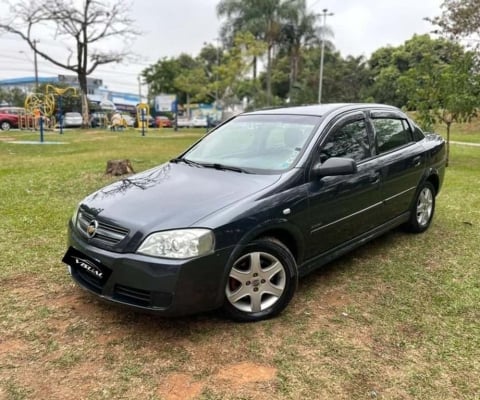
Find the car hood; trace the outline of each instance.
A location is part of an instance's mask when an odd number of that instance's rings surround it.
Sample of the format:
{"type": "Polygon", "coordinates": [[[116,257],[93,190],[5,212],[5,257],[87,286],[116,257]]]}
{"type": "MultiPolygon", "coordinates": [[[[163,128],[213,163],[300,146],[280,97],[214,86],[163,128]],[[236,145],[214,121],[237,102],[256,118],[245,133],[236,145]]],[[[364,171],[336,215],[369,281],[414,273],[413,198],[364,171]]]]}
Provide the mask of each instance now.
{"type": "Polygon", "coordinates": [[[81,203],[92,214],[118,225],[146,231],[181,228],[191,226],[201,219],[229,205],[270,186],[279,179],[279,175],[257,175],[172,163],[168,163],[158,167],[130,177],[103,188],[89,196],[81,203]]]}

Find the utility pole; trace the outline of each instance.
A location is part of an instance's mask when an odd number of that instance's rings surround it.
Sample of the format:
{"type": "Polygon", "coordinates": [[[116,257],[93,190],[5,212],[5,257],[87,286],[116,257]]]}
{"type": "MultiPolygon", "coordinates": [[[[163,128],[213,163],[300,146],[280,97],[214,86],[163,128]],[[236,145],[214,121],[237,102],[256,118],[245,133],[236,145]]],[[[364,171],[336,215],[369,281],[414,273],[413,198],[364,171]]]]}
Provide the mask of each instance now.
{"type": "Polygon", "coordinates": [[[137,78],[138,80],[138,87],[139,99],[139,103],[142,103],[142,98],[141,81],[141,77],[139,74],[137,78]]]}
{"type": "Polygon", "coordinates": [[[215,76],[215,86],[216,90],[215,95],[215,104],[216,110],[218,107],[218,83],[219,75],[218,77],[219,60],[220,40],[218,37],[215,39],[217,44],[216,49],[216,66],[217,68],[215,76]]]}
{"type": "Polygon", "coordinates": [[[333,16],[334,14],[330,12],[329,14],[328,9],[323,9],[321,14],[323,17],[322,31],[320,32],[321,36],[321,54],[320,63],[319,80],[318,99],[318,103],[321,104],[322,92],[323,71],[324,57],[325,40],[326,26],[326,17],[329,16],[333,16]]]}
{"type": "Polygon", "coordinates": [[[38,70],[37,53],[36,48],[37,40],[35,39],[33,40],[34,58],[34,62],[35,80],[35,86],[37,92],[38,90],[39,83],[38,80],[38,70]]]}

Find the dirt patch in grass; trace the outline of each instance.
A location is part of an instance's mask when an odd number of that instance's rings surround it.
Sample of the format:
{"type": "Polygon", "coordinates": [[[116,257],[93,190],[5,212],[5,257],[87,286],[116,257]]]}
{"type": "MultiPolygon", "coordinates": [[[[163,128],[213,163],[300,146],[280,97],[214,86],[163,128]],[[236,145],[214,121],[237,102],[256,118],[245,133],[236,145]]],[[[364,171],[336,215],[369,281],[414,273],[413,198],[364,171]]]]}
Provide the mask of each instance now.
{"type": "Polygon", "coordinates": [[[28,348],[27,344],[23,341],[16,339],[10,339],[6,340],[0,339],[0,359],[5,354],[18,354],[24,351],[28,348]]]}
{"type": "Polygon", "coordinates": [[[250,362],[242,362],[222,367],[217,373],[196,381],[192,375],[183,373],[175,373],[168,375],[158,389],[158,393],[164,400],[187,400],[197,398],[205,390],[219,393],[223,396],[239,396],[240,394],[249,398],[261,398],[266,394],[262,390],[276,379],[277,368],[250,362]]]}
{"type": "Polygon", "coordinates": [[[270,381],[275,379],[277,372],[276,368],[257,364],[250,362],[243,362],[235,364],[222,368],[215,376],[214,379],[219,381],[226,385],[228,388],[238,389],[246,385],[254,383],[270,381]]]}
{"type": "Polygon", "coordinates": [[[164,400],[189,400],[197,398],[201,393],[205,384],[199,381],[193,381],[192,376],[180,373],[176,373],[167,377],[159,388],[158,393],[164,400]]]}

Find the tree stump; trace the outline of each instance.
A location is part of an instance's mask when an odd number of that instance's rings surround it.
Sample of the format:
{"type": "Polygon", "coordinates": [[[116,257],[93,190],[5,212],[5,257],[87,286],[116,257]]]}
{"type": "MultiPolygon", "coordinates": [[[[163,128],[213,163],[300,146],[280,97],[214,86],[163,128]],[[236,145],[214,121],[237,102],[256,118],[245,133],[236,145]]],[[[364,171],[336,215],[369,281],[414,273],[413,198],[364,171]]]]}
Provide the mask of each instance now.
{"type": "Polygon", "coordinates": [[[105,174],[108,175],[118,176],[127,174],[134,173],[134,171],[131,163],[129,159],[125,159],[121,160],[108,160],[107,163],[106,170],[105,174]]]}

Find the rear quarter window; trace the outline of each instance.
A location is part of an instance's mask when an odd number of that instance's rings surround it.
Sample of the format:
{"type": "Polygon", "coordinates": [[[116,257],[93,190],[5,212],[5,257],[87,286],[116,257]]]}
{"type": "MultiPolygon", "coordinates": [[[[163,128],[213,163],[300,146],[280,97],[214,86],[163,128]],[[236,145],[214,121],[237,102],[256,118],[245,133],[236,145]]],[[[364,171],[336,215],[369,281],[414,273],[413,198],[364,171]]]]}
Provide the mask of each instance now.
{"type": "Polygon", "coordinates": [[[372,120],[372,123],[376,133],[376,142],[379,153],[384,153],[406,145],[412,141],[412,134],[410,126],[407,121],[403,119],[383,118],[377,118],[372,120]]]}

